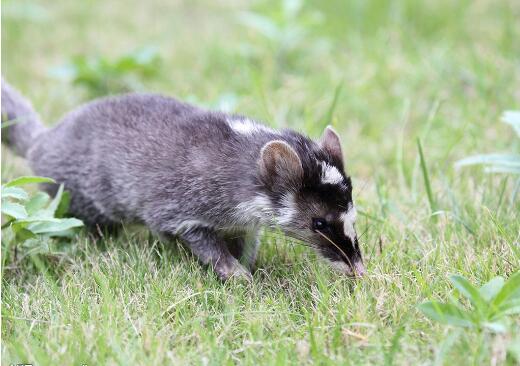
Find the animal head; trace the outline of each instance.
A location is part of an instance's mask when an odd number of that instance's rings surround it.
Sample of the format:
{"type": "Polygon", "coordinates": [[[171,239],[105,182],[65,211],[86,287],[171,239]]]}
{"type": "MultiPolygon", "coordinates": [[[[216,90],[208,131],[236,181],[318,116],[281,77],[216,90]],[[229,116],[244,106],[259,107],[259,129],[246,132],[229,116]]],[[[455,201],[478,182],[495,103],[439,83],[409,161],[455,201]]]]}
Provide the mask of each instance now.
{"type": "Polygon", "coordinates": [[[355,227],[356,211],[352,197],[352,180],[345,174],[342,150],[339,136],[331,127],[327,127],[320,141],[316,143],[296,133],[288,132],[287,139],[270,141],[263,146],[259,162],[260,177],[267,190],[273,206],[274,224],[289,236],[302,240],[310,245],[336,269],[350,276],[362,276],[365,272],[355,227]]]}

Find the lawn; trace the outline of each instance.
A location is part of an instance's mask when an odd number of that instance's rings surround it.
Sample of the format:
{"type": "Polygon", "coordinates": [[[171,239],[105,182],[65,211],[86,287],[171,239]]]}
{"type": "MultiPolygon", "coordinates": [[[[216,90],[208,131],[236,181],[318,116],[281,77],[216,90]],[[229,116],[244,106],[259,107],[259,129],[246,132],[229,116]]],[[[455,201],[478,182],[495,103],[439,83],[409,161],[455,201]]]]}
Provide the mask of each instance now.
{"type": "MultiPolygon", "coordinates": [[[[31,363],[36,365],[275,364],[380,364],[393,365],[443,364],[455,365],[516,364],[511,349],[520,342],[520,318],[510,317],[507,331],[499,334],[479,329],[459,329],[430,321],[416,306],[427,300],[447,301],[457,296],[448,276],[459,273],[478,286],[499,275],[507,278],[520,267],[520,200],[518,175],[488,174],[477,166],[455,169],[455,161],[476,153],[519,152],[519,139],[499,118],[504,110],[520,109],[520,4],[517,0],[435,1],[306,1],[300,9],[298,1],[67,1],[3,0],[2,5],[2,75],[29,98],[48,126],[53,126],[65,112],[96,95],[128,89],[164,93],[205,106],[239,112],[278,128],[290,127],[317,138],[326,124],[332,123],[342,136],[347,169],[353,180],[355,201],[361,214],[357,223],[369,275],[354,282],[333,272],[312,251],[276,233],[265,232],[253,283],[221,282],[175,243],[161,243],[142,228],[128,226],[121,235],[95,238],[83,231],[73,242],[32,257],[20,249],[17,259],[2,269],[2,364],[31,363]],[[139,75],[120,66],[93,68],[108,85],[69,80],[84,57],[115,63],[124,55],[151,47],[156,51],[153,69],[139,75]],[[425,159],[419,159],[418,139],[425,159]],[[76,68],[64,67],[75,59],[76,68]]],[[[2,182],[31,172],[22,160],[2,146],[2,182]]]]}

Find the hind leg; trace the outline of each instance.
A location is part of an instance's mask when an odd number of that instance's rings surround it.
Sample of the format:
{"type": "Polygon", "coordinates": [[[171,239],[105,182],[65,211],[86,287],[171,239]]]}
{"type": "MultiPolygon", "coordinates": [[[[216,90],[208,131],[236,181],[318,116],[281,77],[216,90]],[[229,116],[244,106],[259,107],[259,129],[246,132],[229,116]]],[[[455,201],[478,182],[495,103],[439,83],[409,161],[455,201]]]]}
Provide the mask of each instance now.
{"type": "MultiPolygon", "coordinates": [[[[85,226],[90,232],[96,236],[103,237],[106,235],[114,235],[118,234],[122,224],[113,220],[102,213],[100,209],[96,206],[92,200],[76,192],[74,193],[70,191],[71,199],[67,215],[73,217],[80,219],[84,222],[85,226]]],[[[51,197],[55,196],[58,190],[59,186],[58,184],[43,184],[42,187],[51,197]]],[[[67,191],[66,186],[64,191],[67,191]]]]}

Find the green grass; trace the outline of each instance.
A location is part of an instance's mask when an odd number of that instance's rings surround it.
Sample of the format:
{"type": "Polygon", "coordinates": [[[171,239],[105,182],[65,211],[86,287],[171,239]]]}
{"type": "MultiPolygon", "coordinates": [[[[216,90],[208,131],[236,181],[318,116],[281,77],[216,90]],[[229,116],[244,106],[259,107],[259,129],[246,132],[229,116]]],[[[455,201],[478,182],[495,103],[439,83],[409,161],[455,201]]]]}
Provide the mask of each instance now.
{"type": "MultiPolygon", "coordinates": [[[[220,283],[212,273],[200,268],[194,259],[173,244],[159,243],[141,229],[128,228],[123,235],[96,240],[84,233],[60,254],[39,261],[23,258],[5,270],[2,282],[2,363],[14,363],[95,365],[100,364],[347,364],[515,364],[507,349],[520,331],[520,319],[512,319],[509,331],[502,335],[466,330],[459,331],[429,321],[415,306],[427,300],[448,301],[453,292],[447,276],[460,273],[479,286],[498,274],[506,277],[520,267],[520,202],[511,200],[519,176],[485,174],[479,166],[455,170],[452,163],[464,157],[481,153],[518,151],[518,143],[508,126],[498,121],[503,110],[520,109],[520,5],[517,0],[491,1],[307,1],[296,19],[287,16],[277,1],[245,2],[183,1],[6,1],[2,2],[2,74],[32,100],[45,121],[51,126],[64,113],[87,99],[87,90],[50,76],[52,69],[65,64],[76,56],[117,58],[142,47],[156,46],[161,58],[159,75],[141,81],[143,90],[160,92],[216,107],[230,101],[235,111],[263,120],[275,127],[293,127],[317,138],[330,119],[342,136],[349,174],[353,176],[355,200],[361,212],[358,227],[369,275],[356,283],[336,275],[311,252],[282,237],[265,234],[253,284],[220,283]],[[281,29],[292,29],[297,37],[267,36],[244,22],[244,12],[255,12],[268,18],[281,29]]],[[[2,181],[30,172],[23,160],[2,148],[2,181]]]]}

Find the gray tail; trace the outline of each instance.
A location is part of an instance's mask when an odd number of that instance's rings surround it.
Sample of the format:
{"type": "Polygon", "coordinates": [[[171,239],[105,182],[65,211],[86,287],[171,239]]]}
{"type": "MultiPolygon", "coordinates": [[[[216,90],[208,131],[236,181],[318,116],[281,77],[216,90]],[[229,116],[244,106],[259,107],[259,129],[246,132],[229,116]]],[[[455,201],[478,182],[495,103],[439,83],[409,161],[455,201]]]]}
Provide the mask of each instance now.
{"type": "Polygon", "coordinates": [[[35,137],[46,130],[39,117],[28,100],[2,78],[1,83],[1,109],[2,131],[2,141],[13,147],[19,155],[24,156],[32,145],[35,137]]]}

